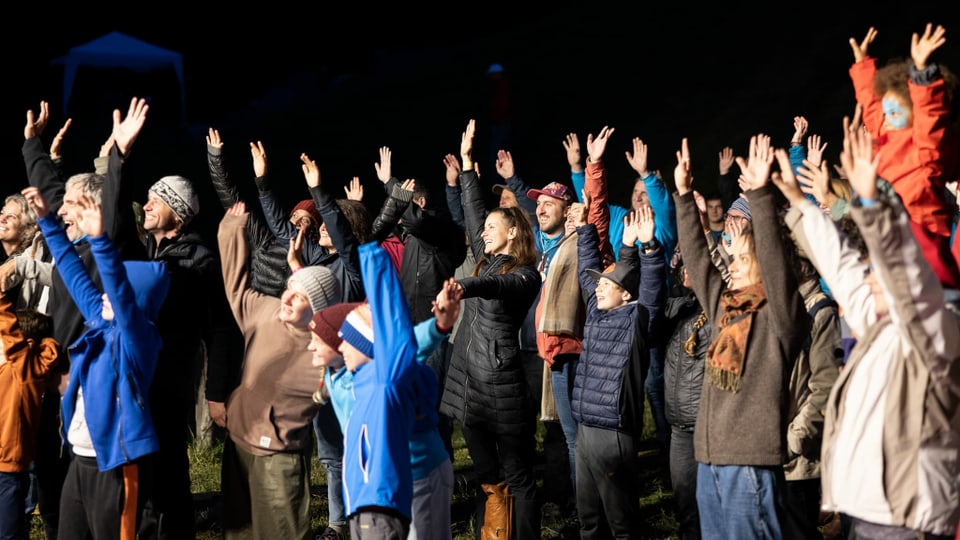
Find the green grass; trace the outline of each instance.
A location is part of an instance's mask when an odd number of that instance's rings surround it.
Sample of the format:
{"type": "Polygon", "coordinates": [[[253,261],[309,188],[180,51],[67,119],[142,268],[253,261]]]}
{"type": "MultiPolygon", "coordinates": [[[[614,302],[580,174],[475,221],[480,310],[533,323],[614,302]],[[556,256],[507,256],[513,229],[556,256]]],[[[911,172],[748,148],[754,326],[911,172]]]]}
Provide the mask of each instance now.
{"type": "MultiPolygon", "coordinates": [[[[196,443],[189,448],[195,508],[197,515],[197,540],[219,540],[222,536],[217,520],[220,484],[220,460],[223,447],[222,441],[215,440],[209,447],[196,443]]],[[[639,481],[641,488],[641,518],[644,525],[641,537],[652,539],[676,539],[677,524],[673,510],[673,499],[665,464],[656,455],[647,455],[642,459],[643,467],[639,481]]],[[[453,540],[472,540],[474,531],[473,506],[475,483],[472,476],[472,463],[459,429],[455,427],[453,436],[455,483],[452,504],[453,540]]],[[[319,533],[326,525],[327,487],[324,469],[314,455],[311,466],[311,504],[312,528],[319,533]]],[[[559,538],[556,533],[564,523],[555,515],[544,515],[542,524],[543,538],[559,538]]],[[[35,517],[29,540],[43,540],[44,536],[39,517],[35,517]]],[[[652,420],[647,406],[644,446],[652,446],[652,420]]],[[[542,456],[544,428],[540,423],[537,436],[538,456],[542,456]]]]}

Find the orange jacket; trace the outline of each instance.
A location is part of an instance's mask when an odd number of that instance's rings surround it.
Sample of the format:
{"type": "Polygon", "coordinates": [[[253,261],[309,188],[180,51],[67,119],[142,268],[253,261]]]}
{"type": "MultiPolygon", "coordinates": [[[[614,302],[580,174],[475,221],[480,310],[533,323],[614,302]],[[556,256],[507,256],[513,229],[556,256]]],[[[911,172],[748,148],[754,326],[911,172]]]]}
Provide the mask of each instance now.
{"type": "Polygon", "coordinates": [[[0,366],[0,472],[12,473],[26,471],[35,455],[37,435],[40,421],[41,399],[53,372],[58,355],[58,347],[54,338],[44,338],[40,343],[30,344],[22,333],[10,298],[0,293],[0,332],[5,360],[0,366]]]}

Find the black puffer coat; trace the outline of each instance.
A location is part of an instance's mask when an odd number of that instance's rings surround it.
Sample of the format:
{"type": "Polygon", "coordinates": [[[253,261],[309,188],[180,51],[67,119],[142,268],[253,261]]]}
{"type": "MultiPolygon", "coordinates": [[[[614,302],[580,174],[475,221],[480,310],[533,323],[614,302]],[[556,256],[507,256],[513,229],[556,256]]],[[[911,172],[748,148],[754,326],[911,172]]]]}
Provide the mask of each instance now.
{"type": "Polygon", "coordinates": [[[483,252],[483,241],[480,237],[485,213],[477,175],[471,170],[461,174],[465,219],[471,240],[471,248],[477,260],[488,258],[480,275],[459,280],[464,292],[461,322],[447,374],[440,408],[441,412],[459,421],[463,426],[500,434],[520,434],[529,429],[539,406],[531,395],[520,356],[519,329],[541,286],[541,277],[533,265],[521,266],[506,274],[499,273],[501,268],[513,259],[508,255],[487,256],[483,252]]]}

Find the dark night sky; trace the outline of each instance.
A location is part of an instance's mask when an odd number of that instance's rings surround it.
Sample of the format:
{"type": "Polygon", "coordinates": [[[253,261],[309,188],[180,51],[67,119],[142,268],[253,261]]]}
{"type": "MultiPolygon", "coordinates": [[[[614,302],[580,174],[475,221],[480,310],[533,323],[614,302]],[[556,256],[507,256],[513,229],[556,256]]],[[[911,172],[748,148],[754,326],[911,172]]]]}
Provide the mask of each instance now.
{"type": "MultiPolygon", "coordinates": [[[[129,162],[129,175],[145,186],[164,174],[182,174],[196,180],[207,209],[217,208],[207,185],[203,136],[208,126],[219,127],[227,143],[230,171],[240,184],[252,184],[247,142],[261,138],[266,146],[271,172],[290,204],[305,196],[298,157],[304,151],[317,160],[324,179],[338,193],[352,175],[360,176],[372,202],[381,200],[374,167],[380,145],[392,147],[395,175],[442,183],[442,155],[457,152],[460,134],[468,118],[475,117],[482,135],[486,110],[485,67],[495,60],[504,64],[511,79],[515,114],[512,149],[519,173],[534,186],[569,178],[561,141],[567,132],[595,133],[605,124],[617,128],[606,153],[614,202],[625,202],[632,174],[622,156],[635,135],[649,144],[652,162],[672,182],[673,155],[684,135],[692,141],[696,182],[708,182],[716,173],[716,153],[727,144],[743,155],[750,135],[762,131],[784,146],[792,133],[792,117],[803,114],[828,143],[827,160],[836,161],[842,115],[852,113],[854,101],[846,71],[853,59],[847,38],[861,38],[871,24],[880,31],[871,52],[882,60],[909,55],[910,35],[929,21],[947,26],[947,43],[934,58],[960,72],[960,20],[944,2],[838,2],[763,3],[756,10],[746,4],[699,6],[691,4],[551,3],[535,12],[517,13],[522,4],[499,2],[431,8],[408,4],[387,9],[357,4],[330,6],[288,8],[275,4],[226,8],[216,17],[213,5],[139,4],[101,13],[59,11],[48,19],[6,20],[2,23],[7,93],[0,117],[5,193],[26,185],[19,152],[26,109],[50,100],[53,119],[44,138],[48,142],[64,119],[60,93],[62,72],[49,61],[114,29],[183,54],[188,128],[179,128],[170,77],[96,72],[81,73],[70,116],[75,120],[63,151],[76,168],[85,169],[109,131],[110,108],[125,108],[132,94],[150,95],[152,104],[146,127],[129,162]]],[[[496,178],[492,165],[478,155],[485,178],[496,178]]],[[[220,211],[206,216],[208,225],[219,219],[220,211]]],[[[485,140],[478,139],[478,152],[486,153],[485,140]]]]}

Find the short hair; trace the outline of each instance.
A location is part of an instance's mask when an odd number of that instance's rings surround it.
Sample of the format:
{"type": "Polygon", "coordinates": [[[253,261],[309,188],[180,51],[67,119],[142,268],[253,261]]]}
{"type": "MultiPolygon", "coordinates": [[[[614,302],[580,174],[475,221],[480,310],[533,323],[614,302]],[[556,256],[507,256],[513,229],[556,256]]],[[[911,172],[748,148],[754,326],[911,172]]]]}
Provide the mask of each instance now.
{"type": "Polygon", "coordinates": [[[53,336],[53,318],[35,309],[17,309],[16,314],[21,331],[25,338],[38,342],[45,338],[53,336]]]}
{"type": "Polygon", "coordinates": [[[68,190],[77,185],[83,194],[92,198],[99,204],[101,204],[103,187],[105,180],[105,176],[100,174],[86,172],[73,175],[65,182],[65,188],[68,190]]]}

